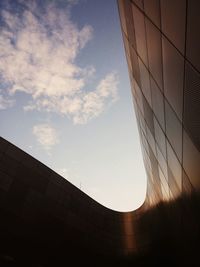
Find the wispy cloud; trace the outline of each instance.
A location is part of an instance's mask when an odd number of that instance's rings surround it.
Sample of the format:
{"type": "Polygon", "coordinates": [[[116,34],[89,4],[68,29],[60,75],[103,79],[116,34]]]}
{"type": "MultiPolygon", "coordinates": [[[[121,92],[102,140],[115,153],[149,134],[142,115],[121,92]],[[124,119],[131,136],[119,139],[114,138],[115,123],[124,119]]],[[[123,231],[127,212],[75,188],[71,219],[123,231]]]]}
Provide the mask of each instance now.
{"type": "MultiPolygon", "coordinates": [[[[65,115],[72,120],[74,124],[83,124],[100,115],[109,105],[117,100],[117,87],[118,81],[116,73],[112,72],[107,74],[98,84],[94,86],[92,91],[87,90],[87,84],[91,77],[95,72],[95,68],[92,66],[81,67],[77,65],[76,60],[78,55],[92,37],[93,30],[90,25],[86,25],[80,29],[71,21],[69,10],[62,10],[51,4],[40,10],[37,5],[38,1],[31,1],[31,4],[25,5],[23,11],[19,14],[13,12],[12,9],[1,9],[1,17],[4,24],[0,28],[0,68],[1,82],[7,85],[7,93],[12,96],[19,91],[30,95],[33,100],[23,107],[26,111],[35,110],[49,112],[65,115]]],[[[19,1],[23,4],[27,1],[19,1]]]]}
{"type": "Polygon", "coordinates": [[[8,98],[3,96],[3,95],[0,94],[0,110],[6,109],[13,106],[14,102],[14,100],[8,98]]]}
{"type": "Polygon", "coordinates": [[[55,128],[48,124],[38,124],[33,127],[33,133],[35,136],[37,140],[42,146],[44,149],[49,150],[54,146],[59,143],[59,139],[58,134],[55,128]]]}
{"type": "Polygon", "coordinates": [[[70,98],[65,95],[62,97],[56,96],[48,98],[40,98],[25,107],[26,110],[31,110],[36,109],[40,111],[57,112],[55,113],[67,115],[72,119],[74,124],[85,124],[90,120],[94,118],[99,116],[106,108],[118,99],[117,86],[118,82],[116,74],[112,73],[107,75],[104,79],[101,80],[95,90],[87,93],[81,91],[79,94],[75,94],[70,98]]]}

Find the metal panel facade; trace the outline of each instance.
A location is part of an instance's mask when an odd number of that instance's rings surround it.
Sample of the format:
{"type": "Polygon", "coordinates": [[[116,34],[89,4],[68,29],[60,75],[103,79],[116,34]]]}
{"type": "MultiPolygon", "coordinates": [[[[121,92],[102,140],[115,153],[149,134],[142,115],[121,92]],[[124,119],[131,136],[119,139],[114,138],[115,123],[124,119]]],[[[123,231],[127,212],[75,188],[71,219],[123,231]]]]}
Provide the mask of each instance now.
{"type": "Polygon", "coordinates": [[[199,189],[200,185],[200,144],[199,140],[200,132],[200,74],[198,70],[198,62],[200,62],[198,45],[200,38],[197,32],[199,19],[199,14],[197,17],[197,11],[200,7],[200,3],[196,1],[177,0],[173,1],[163,0],[146,0],[142,1],[126,0],[118,0],[121,25],[124,44],[128,64],[131,83],[139,129],[145,166],[147,171],[148,181],[148,186],[146,204],[154,205],[160,201],[174,199],[183,192],[190,192],[191,188],[199,189]],[[134,43],[129,40],[135,39],[134,43]]]}

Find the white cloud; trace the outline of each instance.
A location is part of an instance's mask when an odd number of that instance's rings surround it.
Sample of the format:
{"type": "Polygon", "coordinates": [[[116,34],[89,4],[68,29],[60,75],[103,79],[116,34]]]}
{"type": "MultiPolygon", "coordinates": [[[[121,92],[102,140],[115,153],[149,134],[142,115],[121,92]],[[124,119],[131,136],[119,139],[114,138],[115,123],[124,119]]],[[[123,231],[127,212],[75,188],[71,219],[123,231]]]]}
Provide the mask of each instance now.
{"type": "Polygon", "coordinates": [[[99,116],[106,108],[118,99],[117,89],[118,81],[116,74],[112,73],[107,75],[104,79],[102,79],[95,90],[90,92],[84,93],[86,92],[81,92],[73,97],[63,96],[62,98],[58,96],[41,98],[33,102],[29,105],[24,108],[27,110],[31,110],[36,109],[40,111],[44,110],[50,112],[55,112],[62,115],[68,115],[72,119],[74,124],[85,124],[90,120],[94,118],[99,116]]]}
{"type": "Polygon", "coordinates": [[[2,96],[1,94],[0,97],[0,110],[6,109],[13,106],[14,102],[13,100],[7,98],[2,96]]]}
{"type": "Polygon", "coordinates": [[[107,107],[111,104],[118,100],[118,95],[117,90],[118,80],[116,74],[112,73],[108,74],[105,78],[100,81],[96,89],[96,90],[93,91],[83,95],[82,100],[82,105],[78,108],[76,110],[72,115],[74,124],[84,124],[88,122],[90,120],[94,118],[99,116],[105,109],[107,107]]]}
{"type": "Polygon", "coordinates": [[[75,65],[74,61],[78,53],[90,39],[92,34],[92,28],[89,26],[85,26],[80,30],[71,22],[67,14],[61,11],[51,8],[39,19],[28,10],[24,11],[22,18],[13,15],[6,11],[2,11],[2,15],[7,27],[1,31],[0,44],[0,55],[2,58],[0,64],[0,70],[5,81],[10,82],[10,92],[23,91],[33,96],[34,99],[40,96],[53,96],[70,95],[80,90],[85,84],[85,77],[87,74],[87,69],[82,69],[75,65]]]}
{"type": "Polygon", "coordinates": [[[33,134],[36,136],[37,140],[42,146],[44,148],[47,150],[49,150],[55,145],[59,143],[59,139],[58,134],[55,128],[54,128],[48,124],[38,124],[33,127],[33,134]]]}
{"type": "Polygon", "coordinates": [[[1,16],[6,26],[0,28],[0,72],[2,83],[8,84],[7,91],[9,95],[13,95],[19,91],[31,95],[32,99],[24,108],[26,111],[35,109],[39,111],[52,112],[59,114],[65,115],[72,120],[74,124],[83,124],[100,115],[109,105],[117,100],[117,84],[118,82],[116,74],[112,72],[107,74],[92,91],[88,91],[86,87],[91,76],[94,75],[95,69],[93,66],[79,67],[75,61],[78,55],[92,37],[93,30],[90,25],[86,25],[80,29],[71,21],[69,10],[62,10],[57,8],[52,4],[46,5],[46,10],[42,12],[37,5],[38,1],[32,1],[28,6],[26,2],[20,0],[26,7],[20,15],[7,10],[1,10],[1,16]]]}

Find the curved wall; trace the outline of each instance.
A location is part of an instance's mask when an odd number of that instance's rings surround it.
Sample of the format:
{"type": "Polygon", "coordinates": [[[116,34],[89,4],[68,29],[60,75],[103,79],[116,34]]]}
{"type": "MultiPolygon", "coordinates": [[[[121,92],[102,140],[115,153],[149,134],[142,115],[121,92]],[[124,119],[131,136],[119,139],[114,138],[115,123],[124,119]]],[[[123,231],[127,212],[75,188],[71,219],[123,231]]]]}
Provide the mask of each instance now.
{"type": "Polygon", "coordinates": [[[191,0],[177,0],[173,1],[163,0],[118,0],[121,22],[121,26],[131,83],[134,105],[137,118],[144,161],[148,179],[146,204],[152,205],[157,203],[161,200],[167,200],[174,199],[183,192],[189,192],[193,189],[200,189],[200,115],[200,53],[199,55],[200,39],[199,34],[200,18],[198,12],[200,5],[199,1],[191,0]]]}
{"type": "Polygon", "coordinates": [[[77,261],[86,259],[89,261],[99,257],[100,262],[105,257],[107,259],[115,257],[120,258],[128,249],[133,251],[135,246],[132,225],[132,213],[126,214],[110,210],[99,204],[59,175],[26,153],[4,139],[0,137],[0,212],[1,216],[0,225],[0,234],[1,238],[0,247],[0,260],[9,257],[15,261],[27,261],[31,260],[47,264],[53,261],[77,261]]]}

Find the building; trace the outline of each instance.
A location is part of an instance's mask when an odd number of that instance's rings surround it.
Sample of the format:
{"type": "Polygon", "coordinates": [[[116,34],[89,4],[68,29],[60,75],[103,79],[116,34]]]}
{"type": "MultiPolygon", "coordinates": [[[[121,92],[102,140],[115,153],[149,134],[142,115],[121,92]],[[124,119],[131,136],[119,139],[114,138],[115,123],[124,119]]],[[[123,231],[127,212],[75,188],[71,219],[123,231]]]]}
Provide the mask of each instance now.
{"type": "Polygon", "coordinates": [[[146,203],[150,205],[154,204],[161,200],[165,200],[174,199],[183,192],[190,192],[193,188],[200,189],[200,118],[200,38],[198,32],[198,28],[200,24],[200,19],[198,11],[200,7],[199,2],[194,0],[177,0],[173,1],[163,0],[129,0],[119,0],[119,7],[123,37],[131,83],[133,98],[137,119],[146,171],[148,176],[148,186],[146,203]]]}
{"type": "Polygon", "coordinates": [[[200,186],[200,70],[200,37],[198,33],[200,24],[199,7],[199,2],[194,0],[133,0],[118,0],[123,37],[131,83],[135,110],[137,118],[148,182],[147,196],[144,205],[135,211],[124,213],[110,210],[102,206],[82,192],[63,178],[21,150],[0,137],[0,265],[19,266],[59,266],[63,265],[78,266],[86,264],[90,266],[145,266],[149,265],[158,266],[199,266],[199,254],[200,199],[198,191],[200,186]]]}

